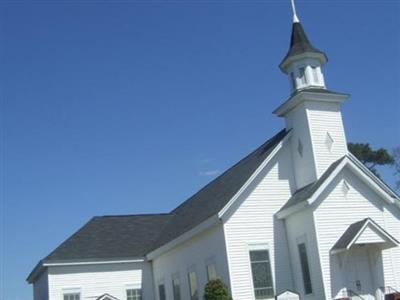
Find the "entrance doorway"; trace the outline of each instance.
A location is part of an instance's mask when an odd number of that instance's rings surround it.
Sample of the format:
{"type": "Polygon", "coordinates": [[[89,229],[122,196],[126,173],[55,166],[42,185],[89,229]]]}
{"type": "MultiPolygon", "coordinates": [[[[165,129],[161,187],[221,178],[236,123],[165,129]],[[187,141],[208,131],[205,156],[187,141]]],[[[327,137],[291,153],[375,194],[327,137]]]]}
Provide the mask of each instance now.
{"type": "Polygon", "coordinates": [[[346,270],[347,288],[353,291],[362,297],[367,300],[371,300],[375,299],[375,292],[377,287],[375,287],[373,272],[374,268],[371,262],[370,252],[368,250],[369,247],[364,245],[355,245],[349,250],[347,259],[346,270]]]}

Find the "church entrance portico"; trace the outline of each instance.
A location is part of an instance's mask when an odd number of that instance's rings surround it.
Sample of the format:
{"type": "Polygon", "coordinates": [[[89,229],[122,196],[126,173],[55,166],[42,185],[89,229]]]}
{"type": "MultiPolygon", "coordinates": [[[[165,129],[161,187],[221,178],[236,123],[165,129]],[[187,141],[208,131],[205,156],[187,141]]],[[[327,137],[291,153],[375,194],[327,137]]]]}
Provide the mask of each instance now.
{"type": "Polygon", "coordinates": [[[371,219],[367,218],[358,222],[351,224],[336,243],[331,250],[332,260],[336,274],[332,274],[333,286],[337,287],[332,291],[337,295],[335,299],[362,299],[366,300],[385,299],[385,293],[381,291],[385,284],[385,273],[383,261],[383,250],[391,248],[398,247],[399,242],[381,227],[371,219]]]}
{"type": "Polygon", "coordinates": [[[345,280],[345,287],[349,292],[350,294],[355,293],[357,294],[366,300],[371,300],[375,299],[376,291],[384,284],[377,281],[380,281],[377,275],[381,272],[380,268],[381,256],[381,251],[370,245],[360,244],[362,245],[355,245],[349,249],[346,255],[345,263],[343,266],[343,277],[345,280]]]}

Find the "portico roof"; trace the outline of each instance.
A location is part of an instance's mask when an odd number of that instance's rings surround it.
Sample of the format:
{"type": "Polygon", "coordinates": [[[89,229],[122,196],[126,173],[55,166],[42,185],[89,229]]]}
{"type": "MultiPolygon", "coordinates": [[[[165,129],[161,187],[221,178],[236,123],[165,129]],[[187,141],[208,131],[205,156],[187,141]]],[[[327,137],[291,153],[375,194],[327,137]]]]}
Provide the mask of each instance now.
{"type": "Polygon", "coordinates": [[[375,244],[380,246],[385,249],[395,247],[399,245],[399,241],[390,234],[370,218],[367,218],[350,225],[347,229],[335,244],[331,250],[331,254],[334,254],[348,250],[355,244],[375,244]]]}

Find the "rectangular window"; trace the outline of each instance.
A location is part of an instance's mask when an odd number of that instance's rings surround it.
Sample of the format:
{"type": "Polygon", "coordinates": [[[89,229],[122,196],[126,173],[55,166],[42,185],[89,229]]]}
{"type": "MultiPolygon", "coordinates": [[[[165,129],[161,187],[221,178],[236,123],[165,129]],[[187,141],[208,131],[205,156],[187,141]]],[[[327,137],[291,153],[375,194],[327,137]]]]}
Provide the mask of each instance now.
{"type": "Polygon", "coordinates": [[[188,276],[189,285],[190,291],[190,300],[199,300],[198,290],[197,283],[197,277],[195,272],[193,271],[189,271],[188,276]]]}
{"type": "Polygon", "coordinates": [[[180,283],[179,279],[180,278],[176,277],[172,279],[173,296],[173,300],[181,300],[180,283]]]}
{"type": "Polygon", "coordinates": [[[128,289],[126,290],[127,300],[141,300],[142,298],[142,293],[141,289],[135,288],[137,289],[128,289]]]}
{"type": "Polygon", "coordinates": [[[307,80],[306,76],[305,67],[301,67],[300,69],[299,67],[299,73],[301,81],[301,82],[303,85],[307,84],[307,80]]]}
{"type": "Polygon", "coordinates": [[[159,300],[166,300],[166,296],[165,287],[164,283],[160,283],[158,286],[159,298],[159,300]]]}
{"type": "Polygon", "coordinates": [[[254,290],[255,299],[268,299],[274,297],[274,292],[272,276],[269,254],[269,251],[265,249],[266,250],[250,250],[250,256],[251,266],[254,290]]]}
{"type": "Polygon", "coordinates": [[[80,300],[80,293],[65,293],[63,299],[66,300],[80,300]]]}
{"type": "Polygon", "coordinates": [[[293,72],[291,72],[290,75],[292,89],[293,91],[296,90],[296,80],[293,72]]]}
{"type": "Polygon", "coordinates": [[[215,263],[208,263],[206,267],[207,271],[207,275],[208,281],[217,279],[217,274],[216,267],[215,263]]]}
{"type": "Polygon", "coordinates": [[[318,83],[317,84],[319,83],[318,72],[317,67],[315,66],[310,67],[312,68],[313,79],[314,83],[318,83]]]}
{"type": "Polygon", "coordinates": [[[303,279],[304,288],[305,294],[311,294],[312,292],[312,285],[310,272],[306,247],[305,243],[300,243],[299,245],[298,243],[298,248],[301,266],[303,279]]]}

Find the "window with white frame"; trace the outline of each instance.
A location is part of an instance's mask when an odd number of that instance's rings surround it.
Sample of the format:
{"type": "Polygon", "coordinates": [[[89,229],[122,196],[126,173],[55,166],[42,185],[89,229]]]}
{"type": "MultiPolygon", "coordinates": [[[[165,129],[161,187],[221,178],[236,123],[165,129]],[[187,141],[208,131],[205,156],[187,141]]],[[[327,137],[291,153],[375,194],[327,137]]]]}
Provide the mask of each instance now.
{"type": "Polygon", "coordinates": [[[64,293],[63,296],[63,300],[80,300],[80,293],[78,292],[67,292],[69,293],[64,293]]]}
{"type": "Polygon", "coordinates": [[[207,273],[207,277],[208,281],[217,279],[218,276],[217,275],[216,267],[215,263],[210,263],[206,265],[207,273]]]}
{"type": "Polygon", "coordinates": [[[216,265],[215,258],[214,256],[209,258],[205,261],[206,268],[207,278],[208,281],[217,279],[218,278],[216,265]]]}
{"type": "Polygon", "coordinates": [[[159,282],[158,287],[159,300],[166,300],[166,298],[165,285],[163,281],[161,282],[159,282]]]}
{"type": "Polygon", "coordinates": [[[313,290],[312,289],[311,275],[310,272],[309,263],[308,259],[306,246],[305,242],[303,242],[298,244],[298,249],[301,267],[303,280],[304,292],[306,294],[311,294],[313,290]]]}
{"type": "Polygon", "coordinates": [[[251,267],[253,283],[255,299],[269,299],[274,298],[274,291],[272,274],[269,253],[268,249],[254,249],[249,251],[251,267]]]}
{"type": "Polygon", "coordinates": [[[130,288],[126,290],[126,299],[129,300],[142,300],[142,290],[139,288],[130,288]]]}
{"type": "Polygon", "coordinates": [[[189,293],[190,291],[190,300],[199,300],[198,285],[197,280],[197,276],[195,271],[192,267],[192,269],[188,271],[189,293]]]}
{"type": "Polygon", "coordinates": [[[173,276],[172,281],[173,296],[173,300],[181,300],[181,296],[180,283],[179,275],[177,274],[173,276]]]}

